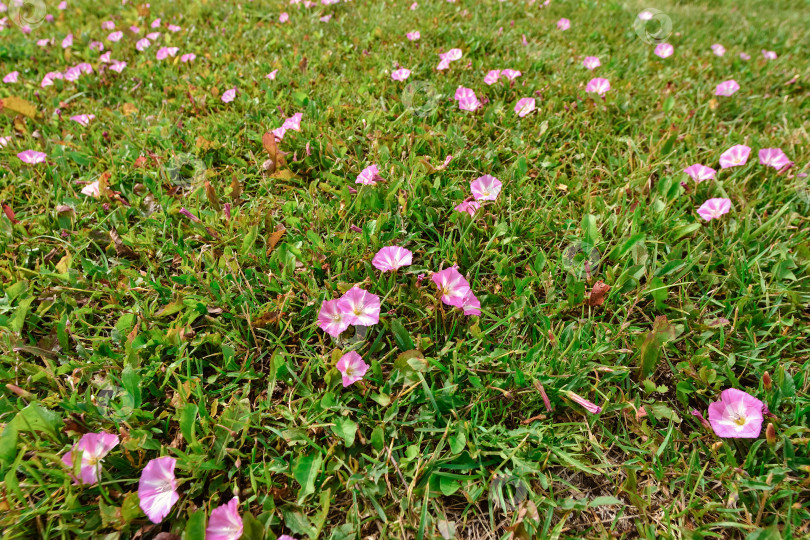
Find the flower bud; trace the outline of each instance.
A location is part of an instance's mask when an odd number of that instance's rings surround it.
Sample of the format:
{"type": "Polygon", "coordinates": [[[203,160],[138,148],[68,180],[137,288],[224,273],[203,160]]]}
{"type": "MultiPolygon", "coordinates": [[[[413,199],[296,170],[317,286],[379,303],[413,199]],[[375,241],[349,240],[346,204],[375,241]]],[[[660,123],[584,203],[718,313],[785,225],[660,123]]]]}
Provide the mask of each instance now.
{"type": "Polygon", "coordinates": [[[763,372],[762,380],[763,386],[766,391],[770,391],[772,388],[772,380],[770,375],[768,371],[763,372]]]}
{"type": "Polygon", "coordinates": [[[772,446],[776,444],[776,433],[774,425],[772,423],[768,423],[766,430],[766,439],[768,444],[772,446]]]}

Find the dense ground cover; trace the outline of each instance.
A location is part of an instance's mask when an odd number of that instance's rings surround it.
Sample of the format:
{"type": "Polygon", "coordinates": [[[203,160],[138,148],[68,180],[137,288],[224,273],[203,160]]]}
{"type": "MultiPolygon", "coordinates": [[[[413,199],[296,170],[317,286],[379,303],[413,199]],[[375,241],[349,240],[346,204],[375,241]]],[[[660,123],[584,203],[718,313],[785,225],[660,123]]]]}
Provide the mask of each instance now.
{"type": "Polygon", "coordinates": [[[639,4],[634,2],[437,0],[319,3],[190,1],[143,4],[78,0],[8,6],[0,39],[1,83],[0,257],[0,524],[6,538],[201,538],[225,514],[247,538],[605,538],[806,538],[810,535],[809,186],[807,3],[770,1],[639,4]],[[378,323],[352,326],[334,303],[338,329],[328,334],[318,315],[354,286],[380,298],[378,323]],[[144,481],[159,463],[175,469],[160,475],[178,496],[157,520],[144,515],[144,481]],[[709,417],[709,406],[730,388],[757,398],[749,414],[763,420],[709,417]],[[412,263],[387,272],[371,261],[386,245],[409,249],[412,263]],[[369,369],[347,381],[344,356],[355,351],[369,369]],[[441,294],[435,283],[456,264],[462,280],[441,294]],[[724,167],[735,144],[752,149],[742,165],[724,167]],[[683,170],[694,163],[713,168],[700,183],[683,170]],[[593,78],[609,81],[610,90],[595,93],[593,78]],[[728,437],[739,427],[752,430],[748,438],[728,437]]]}

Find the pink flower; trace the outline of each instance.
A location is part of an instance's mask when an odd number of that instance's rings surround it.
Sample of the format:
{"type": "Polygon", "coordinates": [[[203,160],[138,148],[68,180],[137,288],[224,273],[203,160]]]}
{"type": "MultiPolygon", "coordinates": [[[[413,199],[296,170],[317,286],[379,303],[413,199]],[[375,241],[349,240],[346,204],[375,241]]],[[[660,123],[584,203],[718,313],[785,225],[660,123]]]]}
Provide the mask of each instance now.
{"type": "Polygon", "coordinates": [[[410,76],[411,72],[409,69],[401,68],[394,71],[391,76],[393,80],[400,81],[404,81],[410,76]]]}
{"type": "Polygon", "coordinates": [[[520,117],[524,117],[534,111],[536,107],[536,102],[534,98],[530,98],[526,97],[519,100],[514,108],[515,113],[520,117]]]}
{"type": "Polygon", "coordinates": [[[441,295],[441,299],[443,303],[456,307],[463,307],[465,299],[470,291],[470,286],[468,282],[458,271],[457,266],[453,266],[444,270],[432,274],[431,279],[436,285],[441,295]]]}
{"type": "Polygon", "coordinates": [[[136,34],[140,32],[140,28],[134,25],[133,25],[129,27],[129,29],[132,33],[136,34]]]}
{"type": "Polygon", "coordinates": [[[481,105],[480,101],[477,98],[473,90],[460,86],[459,86],[455,93],[455,98],[459,103],[459,107],[461,110],[474,111],[478,109],[481,105]]]}
{"type": "Polygon", "coordinates": [[[418,8],[418,4],[417,2],[413,2],[410,7],[409,9],[412,10],[416,10],[418,8]]]}
{"type": "Polygon", "coordinates": [[[379,173],[377,165],[373,164],[365,168],[358,176],[355,183],[357,184],[370,185],[376,185],[377,181],[383,181],[383,180],[379,173]]]}
{"type": "Polygon", "coordinates": [[[502,188],[502,183],[496,178],[487,174],[472,181],[470,185],[471,191],[476,201],[496,200],[502,188]]]}
{"type": "Polygon", "coordinates": [[[465,315],[470,315],[481,316],[480,306],[481,307],[479,299],[475,295],[471,290],[470,290],[464,298],[461,307],[465,315]]]}
{"type": "Polygon", "coordinates": [[[39,47],[46,47],[50,44],[52,44],[52,40],[50,39],[41,39],[36,42],[39,47]]]}
{"type": "Polygon", "coordinates": [[[337,307],[345,316],[349,324],[364,326],[370,326],[379,323],[380,304],[380,300],[378,296],[355,286],[345,293],[338,301],[337,307]]]}
{"type": "Polygon", "coordinates": [[[761,165],[772,167],[777,170],[780,170],[792,164],[783,151],[779,148],[767,148],[759,151],[759,159],[761,165]]]}
{"type": "Polygon", "coordinates": [[[65,49],[71,47],[73,43],[73,34],[68,34],[63,40],[61,44],[63,49],[65,49]]]}
{"type": "Polygon", "coordinates": [[[522,75],[521,71],[509,69],[503,69],[500,74],[501,76],[506,78],[511,81],[522,75]]]}
{"type": "Polygon", "coordinates": [[[407,39],[411,41],[415,41],[420,39],[421,35],[419,31],[413,31],[415,32],[410,32],[406,34],[407,39]]]}
{"type": "Polygon", "coordinates": [[[583,66],[589,70],[592,70],[602,65],[598,57],[592,56],[587,56],[583,61],[583,66]]]}
{"type": "Polygon", "coordinates": [[[363,378],[369,367],[358,353],[354,351],[350,351],[341,357],[335,366],[342,375],[342,383],[344,387],[347,387],[363,378]]]}
{"type": "Polygon", "coordinates": [[[221,97],[221,101],[225,103],[229,103],[233,101],[235,99],[236,95],[236,88],[232,88],[232,89],[227,90],[223,93],[221,97]]]}
{"type": "Polygon", "coordinates": [[[180,59],[180,61],[184,63],[191,62],[196,59],[196,54],[192,53],[187,53],[183,55],[182,55],[180,59]]]}
{"type": "Polygon", "coordinates": [[[450,62],[458,60],[462,57],[462,52],[459,48],[451,49],[445,53],[439,55],[440,59],[440,62],[436,69],[439,70],[443,70],[449,68],[450,62]]]}
{"type": "Polygon", "coordinates": [[[596,93],[601,96],[604,96],[606,92],[610,90],[610,84],[608,80],[603,78],[594,78],[589,81],[586,86],[586,92],[596,93]]]}
{"type": "Polygon", "coordinates": [[[702,206],[697,211],[700,216],[706,221],[710,221],[713,219],[719,218],[723,215],[729,212],[731,205],[731,201],[726,198],[713,198],[704,202],[702,206]]]}
{"type": "Polygon", "coordinates": [[[104,46],[102,42],[98,41],[91,41],[89,45],[90,50],[96,50],[100,51],[104,50],[104,46]]]}
{"type": "Polygon", "coordinates": [[[276,78],[278,71],[278,69],[276,69],[267,74],[265,77],[270,80],[274,80],[276,78]]]}
{"type": "Polygon", "coordinates": [[[92,65],[86,62],[78,63],[75,67],[79,69],[81,73],[88,74],[92,73],[93,71],[92,65]]]}
{"type": "Polygon", "coordinates": [[[66,10],[67,8],[67,2],[65,1],[63,1],[59,3],[58,8],[60,10],[66,10]]]}
{"type": "Polygon", "coordinates": [[[17,71],[13,71],[8,74],[3,78],[3,82],[9,84],[18,82],[19,72],[17,71]]]}
{"type": "Polygon", "coordinates": [[[715,178],[716,171],[709,167],[705,166],[701,164],[694,164],[684,169],[685,174],[686,173],[698,183],[707,180],[715,178]]]}
{"type": "Polygon", "coordinates": [[[655,47],[654,53],[661,58],[666,58],[672,55],[674,51],[674,47],[667,43],[660,43],[655,47]]]}
{"type": "Polygon", "coordinates": [[[123,32],[119,31],[116,31],[111,33],[107,36],[107,40],[111,42],[117,42],[121,40],[123,36],[123,32]]]}
{"type": "Polygon", "coordinates": [[[139,481],[138,494],[140,502],[140,507],[151,521],[156,524],[160,523],[170,512],[172,507],[179,499],[174,471],[177,459],[170,457],[161,457],[149,461],[143,470],[139,481]]]}
{"type": "Polygon", "coordinates": [[[157,41],[160,36],[160,32],[151,32],[147,34],[146,33],[146,38],[150,41],[157,41]]]}
{"type": "Polygon", "coordinates": [[[10,137],[0,137],[0,148],[4,148],[5,147],[11,142],[12,138],[10,137]]]}
{"type": "Polygon", "coordinates": [[[565,18],[561,18],[557,23],[557,28],[560,30],[564,31],[569,29],[570,27],[570,22],[569,20],[565,18]]]}
{"type": "Polygon", "coordinates": [[[95,119],[95,115],[91,114],[81,114],[83,115],[78,115],[70,117],[70,119],[78,123],[83,126],[88,126],[91,120],[95,119]]]}
{"type": "Polygon", "coordinates": [[[87,196],[95,198],[99,198],[101,193],[100,190],[100,186],[99,181],[95,181],[88,184],[82,188],[81,193],[87,196]]]}
{"type": "Polygon", "coordinates": [[[721,169],[723,169],[738,166],[742,166],[746,164],[751,150],[751,148],[745,145],[735,145],[730,148],[721,155],[719,161],[721,169]]]}
{"type": "Polygon", "coordinates": [[[127,65],[127,63],[122,61],[114,60],[111,64],[110,69],[119,73],[121,73],[123,70],[127,65]]]}
{"type": "Polygon", "coordinates": [[[760,435],[763,418],[763,412],[764,406],[763,402],[745,392],[735,389],[727,389],[722,392],[719,401],[710,404],[708,410],[709,422],[716,435],[725,438],[756,438],[760,435]]]}
{"type": "Polygon", "coordinates": [[[412,265],[412,252],[408,249],[396,246],[387,246],[379,250],[372,260],[372,264],[378,269],[384,272],[389,271],[396,270],[401,267],[412,265]]]}
{"type": "Polygon", "coordinates": [[[150,40],[146,38],[142,38],[136,42],[136,49],[141,52],[143,51],[151,45],[151,41],[150,40]]]}
{"type": "Polygon", "coordinates": [[[222,505],[212,510],[206,531],[205,540],[239,540],[243,532],[243,526],[242,519],[238,512],[238,507],[239,501],[238,497],[234,497],[226,505],[222,505]]]}
{"type": "Polygon", "coordinates": [[[18,153],[17,156],[22,162],[29,164],[36,164],[45,162],[47,155],[44,153],[32,150],[25,150],[25,151],[18,153]]]}
{"type": "Polygon", "coordinates": [[[470,216],[474,216],[476,212],[480,207],[480,203],[473,201],[464,201],[455,207],[454,209],[459,212],[467,212],[470,216]]]}
{"type": "Polygon", "coordinates": [[[182,29],[181,27],[173,24],[171,24],[167,26],[167,28],[168,30],[174,33],[180,32],[182,29]]]}
{"type": "Polygon", "coordinates": [[[159,28],[161,24],[161,19],[159,18],[157,19],[155,19],[151,24],[151,28],[159,28]]]}
{"type": "Polygon", "coordinates": [[[744,60],[750,60],[751,56],[744,52],[741,52],[739,55],[740,58],[744,60]]]}
{"type": "Polygon", "coordinates": [[[725,81],[717,85],[715,95],[720,96],[730,96],[737,92],[740,88],[739,84],[733,79],[731,80],[725,81]]]}
{"type": "Polygon", "coordinates": [[[99,61],[103,63],[110,63],[111,61],[111,51],[107,51],[107,52],[99,56],[99,61]]]}
{"type": "Polygon", "coordinates": [[[41,85],[42,88],[53,85],[53,79],[64,79],[64,75],[58,72],[48,72],[43,78],[41,85]]]}
{"type": "Polygon", "coordinates": [[[301,131],[300,128],[300,124],[303,114],[304,113],[296,113],[291,117],[286,119],[282,125],[282,126],[274,130],[273,129],[273,133],[278,140],[282,140],[287,130],[301,131]]]}
{"type": "Polygon", "coordinates": [[[327,15],[320,17],[320,22],[324,22],[325,23],[330,21],[332,17],[332,15],[330,14],[328,15],[327,15]]]}
{"type": "Polygon", "coordinates": [[[174,57],[178,53],[179,49],[178,47],[164,47],[158,50],[157,56],[157,60],[162,60],[168,57],[174,57]]]}
{"type": "Polygon", "coordinates": [[[101,469],[102,460],[119,442],[118,436],[104,432],[84,434],[71,450],[62,457],[62,461],[67,467],[72,469],[74,456],[81,458],[80,471],[80,478],[73,477],[76,484],[93,485],[97,483],[101,469]]]}
{"type": "Polygon", "coordinates": [[[726,51],[724,47],[720,44],[712,44],[711,48],[713,52],[716,56],[724,56],[724,55],[726,51]]]}
{"type": "Polygon", "coordinates": [[[500,74],[500,70],[490,70],[485,77],[484,81],[487,85],[491,85],[498,81],[500,74]]]}
{"type": "Polygon", "coordinates": [[[563,393],[570,399],[584,408],[591,414],[597,414],[601,412],[602,408],[599,406],[577,394],[571,391],[564,391],[563,393]]]}
{"type": "Polygon", "coordinates": [[[79,78],[82,73],[81,69],[75,66],[67,69],[64,75],[65,80],[73,82],[79,79],[79,78]]]}
{"type": "Polygon", "coordinates": [[[296,540],[295,538],[288,535],[280,535],[277,540],[296,540]]]}
{"type": "Polygon", "coordinates": [[[279,17],[279,22],[281,23],[285,23],[289,20],[289,16],[287,12],[282,12],[279,17]]]}
{"type": "Polygon", "coordinates": [[[329,300],[323,302],[322,306],[318,315],[318,324],[320,328],[333,337],[337,337],[350,326],[347,318],[344,314],[338,307],[339,300],[329,300]]]}
{"type": "Polygon", "coordinates": [[[777,55],[774,51],[770,51],[762,49],[761,52],[764,58],[769,60],[773,60],[777,59],[777,55]]]}

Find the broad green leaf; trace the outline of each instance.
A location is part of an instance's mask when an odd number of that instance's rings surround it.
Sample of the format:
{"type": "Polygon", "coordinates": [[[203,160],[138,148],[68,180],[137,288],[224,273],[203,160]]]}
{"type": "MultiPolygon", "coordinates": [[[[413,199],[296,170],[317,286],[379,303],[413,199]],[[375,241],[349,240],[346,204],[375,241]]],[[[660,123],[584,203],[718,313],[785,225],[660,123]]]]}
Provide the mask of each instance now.
{"type": "Polygon", "coordinates": [[[323,458],[321,452],[315,452],[309,455],[302,455],[297,458],[293,466],[293,476],[297,482],[301,485],[298,495],[299,503],[315,491],[315,481],[320,473],[323,458]]]}

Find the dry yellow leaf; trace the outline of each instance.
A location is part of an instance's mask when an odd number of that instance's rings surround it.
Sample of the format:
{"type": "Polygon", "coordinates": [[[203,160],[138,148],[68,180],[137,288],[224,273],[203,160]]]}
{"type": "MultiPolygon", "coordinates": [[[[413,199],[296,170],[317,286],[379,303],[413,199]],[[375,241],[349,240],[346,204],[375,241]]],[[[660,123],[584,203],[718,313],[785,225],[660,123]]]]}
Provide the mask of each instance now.
{"type": "Polygon", "coordinates": [[[4,98],[0,99],[0,110],[5,113],[14,116],[21,114],[30,118],[35,118],[37,114],[37,107],[24,99],[14,96],[9,96],[4,98]]]}

